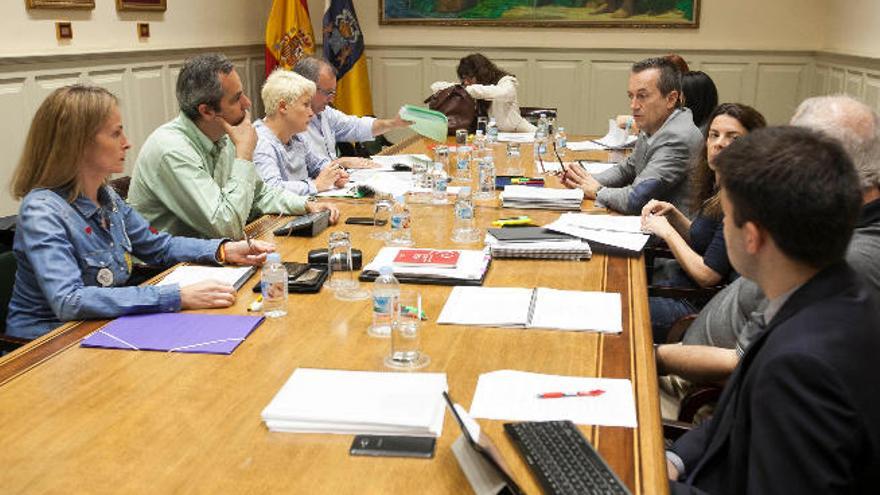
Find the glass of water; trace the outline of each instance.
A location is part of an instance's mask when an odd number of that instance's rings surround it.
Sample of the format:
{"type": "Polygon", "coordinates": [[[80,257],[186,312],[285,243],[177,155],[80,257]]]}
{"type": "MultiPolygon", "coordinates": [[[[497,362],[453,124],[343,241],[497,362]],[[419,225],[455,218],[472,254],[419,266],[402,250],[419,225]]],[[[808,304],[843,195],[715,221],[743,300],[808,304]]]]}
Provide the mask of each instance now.
{"type": "Polygon", "coordinates": [[[400,292],[397,321],[393,326],[391,334],[391,352],[383,361],[388,368],[410,370],[423,368],[430,363],[430,357],[421,351],[421,335],[420,330],[421,322],[424,317],[421,295],[417,290],[404,289],[400,292]]]}
{"type": "Polygon", "coordinates": [[[370,234],[371,239],[386,240],[390,237],[389,225],[393,203],[392,198],[385,196],[377,196],[374,205],[373,221],[374,229],[370,234]]]}
{"type": "Polygon", "coordinates": [[[524,174],[524,169],[521,162],[520,145],[519,143],[509,142],[506,146],[507,172],[506,170],[507,175],[520,176],[524,174]]]}
{"type": "Polygon", "coordinates": [[[467,129],[457,129],[455,136],[456,137],[455,141],[457,146],[462,146],[467,144],[468,133],[467,129]]]}
{"type": "Polygon", "coordinates": [[[476,130],[480,131],[484,131],[483,132],[485,136],[488,122],[488,117],[484,116],[481,116],[477,117],[477,126],[476,130]]]}

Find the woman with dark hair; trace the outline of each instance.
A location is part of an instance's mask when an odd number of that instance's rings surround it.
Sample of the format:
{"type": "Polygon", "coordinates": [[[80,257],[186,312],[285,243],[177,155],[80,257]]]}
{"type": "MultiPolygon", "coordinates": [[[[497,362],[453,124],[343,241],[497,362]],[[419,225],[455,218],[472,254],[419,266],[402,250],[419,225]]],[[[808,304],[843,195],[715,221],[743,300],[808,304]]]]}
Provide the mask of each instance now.
{"type": "Polygon", "coordinates": [[[701,71],[690,71],[682,75],[682,97],[684,106],[691,109],[695,125],[700,128],[704,136],[708,133],[709,116],[718,104],[718,96],[717,89],[713,81],[708,75],[701,71]]]}
{"type": "MultiPolygon", "coordinates": [[[[487,100],[490,104],[488,108],[488,116],[495,119],[499,130],[503,132],[534,132],[535,128],[521,116],[517,96],[517,89],[518,83],[516,77],[499,68],[491,61],[481,54],[475,53],[462,58],[457,66],[457,74],[461,83],[471,97],[481,100],[487,100]]],[[[452,82],[437,81],[431,85],[431,91],[435,93],[456,84],[452,82]]]]}
{"type": "MultiPolygon", "coordinates": [[[[692,221],[673,205],[667,202],[650,200],[642,210],[642,229],[664,240],[678,262],[664,265],[664,273],[654,273],[655,285],[683,287],[707,287],[719,284],[730,276],[732,271],[724,242],[722,216],[714,166],[715,159],[722,150],[735,140],[758,128],[766,127],[765,118],[756,110],[746,105],[735,103],[725,103],[718,106],[709,116],[709,132],[702,151],[698,157],[692,177],[691,208],[698,213],[692,221]]],[[[679,318],[697,310],[686,300],[658,297],[649,297],[649,304],[655,342],[664,342],[670,326],[679,318]]]]}

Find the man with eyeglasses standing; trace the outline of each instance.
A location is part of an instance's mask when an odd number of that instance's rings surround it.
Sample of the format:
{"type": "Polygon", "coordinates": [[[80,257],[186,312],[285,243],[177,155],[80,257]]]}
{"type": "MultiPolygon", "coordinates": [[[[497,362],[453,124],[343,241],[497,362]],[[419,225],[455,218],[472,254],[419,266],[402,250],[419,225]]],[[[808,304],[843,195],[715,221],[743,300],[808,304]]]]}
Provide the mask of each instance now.
{"type": "MultiPolygon", "coordinates": [[[[335,68],[324,60],[316,57],[306,57],[298,60],[293,71],[314,82],[317,89],[311,103],[314,114],[305,133],[301,133],[315,154],[328,157],[331,161],[337,159],[336,146],[337,141],[371,141],[377,136],[397,128],[407,127],[411,123],[397,116],[393,119],[379,119],[372,117],[360,117],[349,115],[327,105],[335,100],[337,81],[335,68]]],[[[344,157],[339,160],[346,168],[370,168],[373,162],[365,159],[353,157],[344,157]]]]}

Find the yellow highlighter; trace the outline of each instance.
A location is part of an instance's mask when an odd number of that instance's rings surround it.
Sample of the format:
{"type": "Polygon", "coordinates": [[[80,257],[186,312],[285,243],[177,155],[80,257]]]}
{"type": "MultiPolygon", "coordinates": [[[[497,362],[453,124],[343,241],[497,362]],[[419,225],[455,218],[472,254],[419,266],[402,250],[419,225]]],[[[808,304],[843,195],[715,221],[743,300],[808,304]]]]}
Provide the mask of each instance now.
{"type": "Polygon", "coordinates": [[[502,218],[492,222],[492,227],[501,227],[513,226],[532,225],[532,219],[528,216],[518,216],[516,217],[502,218]]]}

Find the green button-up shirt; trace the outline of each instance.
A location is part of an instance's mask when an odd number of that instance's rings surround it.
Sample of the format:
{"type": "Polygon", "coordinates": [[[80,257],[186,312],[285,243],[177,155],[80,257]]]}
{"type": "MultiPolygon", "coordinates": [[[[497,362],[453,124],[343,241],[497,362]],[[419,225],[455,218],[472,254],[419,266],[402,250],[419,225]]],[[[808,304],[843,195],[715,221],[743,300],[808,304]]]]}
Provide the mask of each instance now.
{"type": "Polygon", "coordinates": [[[128,202],[156,228],[174,235],[209,238],[243,239],[243,227],[249,219],[266,213],[303,214],[307,198],[264,184],[257,174],[253,162],[236,158],[236,151],[233,143],[225,136],[213,143],[188,117],[181,113],[177,118],[161,126],[147,138],[137,158],[129,191],[128,202]]]}

